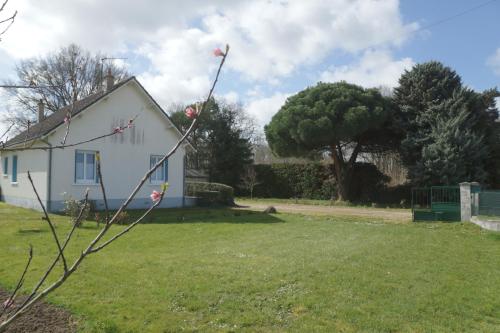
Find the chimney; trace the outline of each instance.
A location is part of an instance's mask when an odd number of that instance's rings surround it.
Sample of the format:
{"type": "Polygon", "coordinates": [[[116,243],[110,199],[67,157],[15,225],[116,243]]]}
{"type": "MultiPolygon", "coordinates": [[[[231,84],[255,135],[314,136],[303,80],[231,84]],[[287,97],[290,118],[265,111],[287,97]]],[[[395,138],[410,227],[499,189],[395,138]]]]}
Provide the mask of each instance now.
{"type": "Polygon", "coordinates": [[[42,122],[45,118],[44,109],[44,104],[42,99],[40,99],[38,103],[38,122],[42,122]]]}
{"type": "Polygon", "coordinates": [[[111,72],[111,69],[108,69],[108,71],[106,77],[105,76],[106,82],[106,90],[107,92],[111,90],[113,88],[114,84],[114,77],[111,72]]]}

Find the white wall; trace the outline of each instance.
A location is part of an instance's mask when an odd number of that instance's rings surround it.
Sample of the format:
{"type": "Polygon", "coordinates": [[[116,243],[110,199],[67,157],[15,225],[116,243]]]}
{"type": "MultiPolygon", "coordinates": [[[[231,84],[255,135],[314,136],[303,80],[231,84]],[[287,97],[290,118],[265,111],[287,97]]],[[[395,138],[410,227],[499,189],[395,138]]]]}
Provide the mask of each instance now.
{"type": "Polygon", "coordinates": [[[27,176],[27,171],[30,171],[33,181],[42,200],[46,206],[48,181],[47,183],[48,152],[41,150],[31,150],[33,151],[0,152],[1,162],[0,183],[1,199],[8,203],[35,209],[40,210],[41,208],[37,200],[27,176]],[[13,155],[17,155],[17,183],[12,182],[13,155]],[[4,176],[4,158],[8,156],[8,174],[4,176]]]}
{"type": "MultiPolygon", "coordinates": [[[[67,144],[73,143],[111,132],[116,126],[127,124],[128,120],[138,114],[133,129],[126,129],[124,133],[75,147],[67,148],[53,151],[52,170],[52,190],[51,201],[55,201],[54,209],[64,200],[63,193],[81,199],[86,188],[90,188],[90,198],[94,200],[103,199],[98,185],[82,185],[74,183],[75,155],[75,150],[90,150],[99,151],[101,156],[102,170],[107,197],[112,207],[116,208],[129,194],[149,168],[151,154],[162,155],[168,152],[178,140],[179,136],[168,120],[141,90],[136,83],[132,80],[75,117],[72,122],[67,144]]],[[[162,206],[178,206],[182,204],[183,192],[183,168],[184,148],[180,147],[176,153],[169,159],[168,181],[170,186],[162,206]]],[[[152,204],[149,196],[153,190],[159,190],[159,186],[150,184],[149,179],[137,195],[132,207],[147,207],[152,204]]],[[[48,140],[54,145],[59,144],[66,128],[62,126],[49,136],[48,140]]]]}

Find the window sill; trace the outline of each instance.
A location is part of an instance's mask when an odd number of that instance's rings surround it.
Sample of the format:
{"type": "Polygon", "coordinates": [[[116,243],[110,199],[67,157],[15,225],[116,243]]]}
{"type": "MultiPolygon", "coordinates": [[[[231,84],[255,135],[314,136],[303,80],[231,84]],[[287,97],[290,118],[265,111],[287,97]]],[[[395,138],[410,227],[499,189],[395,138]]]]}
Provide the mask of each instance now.
{"type": "Polygon", "coordinates": [[[161,182],[152,182],[154,183],[150,182],[146,184],[149,186],[160,186],[166,183],[167,182],[169,181],[163,181],[161,182]]]}
{"type": "Polygon", "coordinates": [[[16,186],[17,187],[19,183],[17,182],[11,182],[11,186],[16,186]]]}
{"type": "Polygon", "coordinates": [[[4,177],[2,178],[8,178],[8,176],[10,175],[6,174],[1,175],[4,177]]]}
{"type": "Polygon", "coordinates": [[[98,186],[101,184],[97,183],[74,183],[71,185],[76,186],[98,186]]]}

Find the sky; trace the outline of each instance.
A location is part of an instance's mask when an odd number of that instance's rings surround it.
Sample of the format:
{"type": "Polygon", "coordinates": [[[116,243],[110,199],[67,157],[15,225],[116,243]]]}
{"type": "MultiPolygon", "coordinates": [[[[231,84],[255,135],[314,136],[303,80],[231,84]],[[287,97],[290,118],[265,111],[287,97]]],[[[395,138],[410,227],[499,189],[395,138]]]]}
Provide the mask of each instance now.
{"type": "Polygon", "coordinates": [[[467,86],[480,91],[500,85],[500,0],[399,0],[224,0],[204,1],[126,0],[116,1],[94,0],[10,0],[3,14],[18,10],[16,21],[0,42],[0,79],[15,79],[14,65],[23,59],[43,56],[71,43],[75,43],[91,51],[102,51],[113,57],[125,57],[121,64],[127,67],[166,110],[170,104],[185,104],[205,98],[219,62],[212,54],[213,48],[230,44],[231,50],[216,90],[217,96],[243,105],[261,127],[267,124],[289,96],[317,83],[344,80],[367,87],[396,86],[401,73],[415,64],[431,60],[440,61],[456,70],[467,86]]]}

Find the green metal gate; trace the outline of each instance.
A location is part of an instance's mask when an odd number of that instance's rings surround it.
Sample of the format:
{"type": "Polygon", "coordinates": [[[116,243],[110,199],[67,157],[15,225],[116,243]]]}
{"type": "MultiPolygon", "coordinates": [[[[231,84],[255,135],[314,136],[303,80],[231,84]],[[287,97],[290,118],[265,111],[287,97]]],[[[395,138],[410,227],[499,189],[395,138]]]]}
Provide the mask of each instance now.
{"type": "Polygon", "coordinates": [[[477,215],[500,218],[500,191],[487,190],[479,192],[479,196],[477,206],[477,215]]]}
{"type": "Polygon", "coordinates": [[[460,188],[457,186],[433,186],[429,188],[412,188],[412,211],[413,221],[460,221],[461,217],[460,204],[460,188]]]}

